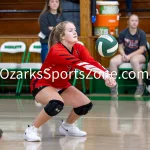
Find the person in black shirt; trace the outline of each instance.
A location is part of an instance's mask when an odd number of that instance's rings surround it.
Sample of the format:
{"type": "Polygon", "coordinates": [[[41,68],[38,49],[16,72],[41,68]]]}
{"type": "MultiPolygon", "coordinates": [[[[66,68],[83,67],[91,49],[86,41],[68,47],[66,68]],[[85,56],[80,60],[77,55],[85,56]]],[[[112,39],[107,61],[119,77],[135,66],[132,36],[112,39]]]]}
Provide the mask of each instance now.
{"type": "MultiPolygon", "coordinates": [[[[124,62],[130,62],[133,68],[134,73],[135,72],[138,83],[137,90],[136,88],[135,96],[142,96],[144,92],[144,86],[142,78],[142,73],[140,72],[142,69],[141,64],[145,63],[146,59],[145,54],[146,56],[146,45],[147,41],[146,39],[146,35],[144,31],[138,28],[139,20],[138,16],[134,14],[132,14],[129,18],[128,23],[129,27],[124,30],[120,33],[118,42],[119,44],[119,54],[113,57],[110,61],[110,72],[116,72],[117,75],[118,66],[122,64],[124,62]]],[[[115,96],[118,95],[117,86],[113,88],[111,88],[111,94],[115,96]]]]}
{"type": "Polygon", "coordinates": [[[61,0],[46,0],[46,3],[44,8],[39,17],[40,30],[41,32],[39,34],[42,50],[41,51],[41,57],[42,63],[43,63],[47,55],[48,51],[48,39],[52,29],[59,23],[63,21],[65,21],[65,19],[62,14],[62,10],[60,6],[61,4],[61,0]]]}

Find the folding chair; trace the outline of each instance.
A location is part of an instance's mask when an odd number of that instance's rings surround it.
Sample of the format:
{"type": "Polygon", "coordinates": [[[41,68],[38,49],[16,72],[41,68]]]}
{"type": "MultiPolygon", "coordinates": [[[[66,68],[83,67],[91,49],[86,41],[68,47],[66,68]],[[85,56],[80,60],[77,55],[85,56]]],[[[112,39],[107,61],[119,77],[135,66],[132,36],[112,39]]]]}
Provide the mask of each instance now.
{"type": "MultiPolygon", "coordinates": [[[[39,71],[42,65],[41,61],[39,62],[32,62],[31,58],[31,54],[34,54],[35,57],[36,52],[39,56],[40,59],[40,55],[39,55],[41,52],[41,43],[38,41],[35,42],[30,45],[26,60],[26,62],[19,65],[21,66],[19,67],[20,69],[23,73],[23,75],[25,75],[25,72],[38,71],[39,71]]],[[[23,85],[24,81],[27,81],[25,76],[23,76],[22,80],[20,80],[19,89],[17,93],[17,95],[21,95],[20,94],[22,90],[22,87],[25,86],[28,91],[29,84],[25,83],[27,84],[23,85]]]]}
{"type": "Polygon", "coordinates": [[[19,80],[17,76],[13,77],[17,73],[19,65],[19,64],[24,62],[26,51],[26,46],[24,42],[16,41],[12,41],[14,42],[6,42],[1,45],[0,52],[0,64],[1,78],[1,82],[2,90],[4,90],[4,87],[15,86],[16,86],[16,92],[17,92],[19,84],[19,80]],[[17,79],[17,83],[16,84],[11,83],[14,79],[15,78],[17,79]],[[5,79],[1,76],[5,74],[6,75],[5,79]],[[10,81],[9,83],[8,80],[10,77],[10,81]],[[8,84],[6,83],[8,82],[8,84]]]}

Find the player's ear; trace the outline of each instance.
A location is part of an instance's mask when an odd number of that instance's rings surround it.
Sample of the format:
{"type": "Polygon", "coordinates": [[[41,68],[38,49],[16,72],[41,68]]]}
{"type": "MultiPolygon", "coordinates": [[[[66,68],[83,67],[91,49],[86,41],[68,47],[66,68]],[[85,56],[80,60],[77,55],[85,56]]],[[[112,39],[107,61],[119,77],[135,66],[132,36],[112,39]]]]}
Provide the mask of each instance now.
{"type": "Polygon", "coordinates": [[[64,40],[64,37],[61,33],[60,35],[60,39],[63,40],[64,40]]]}

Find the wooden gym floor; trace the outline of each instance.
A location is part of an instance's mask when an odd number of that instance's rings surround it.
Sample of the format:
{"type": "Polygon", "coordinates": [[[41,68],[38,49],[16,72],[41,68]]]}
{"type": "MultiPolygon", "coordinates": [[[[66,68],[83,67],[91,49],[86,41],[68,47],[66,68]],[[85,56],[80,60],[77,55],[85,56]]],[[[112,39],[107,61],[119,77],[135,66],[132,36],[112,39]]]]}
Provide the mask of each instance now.
{"type": "Polygon", "coordinates": [[[31,124],[33,120],[42,108],[36,105],[34,101],[30,99],[0,99],[0,127],[3,131],[3,135],[0,141],[0,150],[149,150],[150,148],[150,97],[142,98],[125,97],[111,98],[105,98],[108,100],[102,100],[102,97],[99,97],[100,100],[93,100],[94,106],[91,112],[87,115],[80,118],[76,123],[78,127],[86,131],[89,134],[85,137],[69,137],[61,136],[58,130],[59,126],[61,123],[61,119],[65,119],[69,113],[72,107],[67,107],[56,117],[49,121],[39,129],[40,136],[42,137],[42,142],[27,142],[23,140],[23,135],[24,131],[28,124],[31,124]]]}

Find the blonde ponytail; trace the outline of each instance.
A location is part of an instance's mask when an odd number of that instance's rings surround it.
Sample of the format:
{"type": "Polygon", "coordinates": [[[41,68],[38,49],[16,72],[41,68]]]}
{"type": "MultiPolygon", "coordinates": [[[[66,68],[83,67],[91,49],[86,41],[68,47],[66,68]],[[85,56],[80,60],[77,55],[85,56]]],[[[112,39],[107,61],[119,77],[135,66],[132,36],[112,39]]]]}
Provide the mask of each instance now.
{"type": "Polygon", "coordinates": [[[50,49],[50,47],[56,43],[57,43],[57,41],[55,37],[55,33],[56,27],[53,27],[53,28],[50,34],[48,42],[48,49],[50,49]]]}

